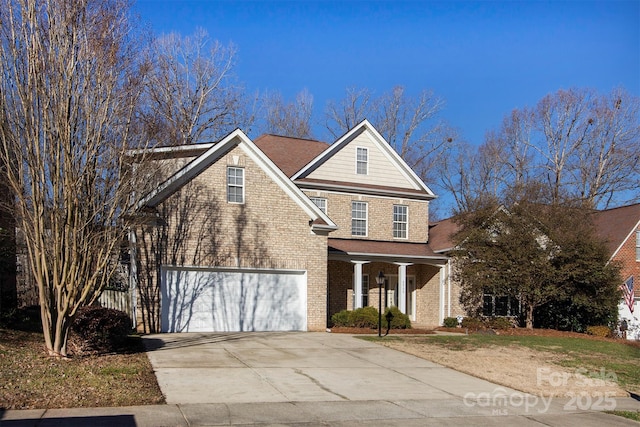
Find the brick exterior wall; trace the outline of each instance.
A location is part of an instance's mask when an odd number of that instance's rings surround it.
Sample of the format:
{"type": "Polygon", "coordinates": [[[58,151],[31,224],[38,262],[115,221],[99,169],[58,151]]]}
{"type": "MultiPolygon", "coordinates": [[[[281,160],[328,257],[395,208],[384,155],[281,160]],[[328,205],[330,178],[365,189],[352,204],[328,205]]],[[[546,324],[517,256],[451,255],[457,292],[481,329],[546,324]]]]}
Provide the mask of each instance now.
{"type": "Polygon", "coordinates": [[[327,215],[338,225],[339,229],[331,233],[331,238],[367,239],[371,240],[413,242],[422,243],[428,241],[428,202],[399,198],[390,198],[352,194],[347,194],[308,190],[304,192],[310,197],[321,197],[327,199],[327,215]],[[351,201],[368,202],[368,225],[367,236],[351,236],[351,201]],[[393,208],[395,204],[408,206],[408,239],[393,239],[393,208]]]}
{"type": "MultiPolygon", "coordinates": [[[[428,201],[339,193],[310,190],[304,192],[310,197],[321,197],[327,199],[327,214],[340,228],[331,233],[330,237],[339,238],[424,243],[428,238],[428,201]],[[367,236],[351,236],[351,205],[352,201],[368,202],[368,213],[367,236]],[[393,208],[395,204],[408,206],[408,239],[393,239],[393,208]]],[[[440,289],[439,267],[430,265],[416,265],[407,266],[407,276],[415,276],[416,286],[416,318],[414,324],[420,326],[437,326],[439,317],[440,289]]],[[[329,318],[340,310],[353,310],[353,282],[354,264],[349,262],[329,260],[328,281],[329,318]]],[[[369,275],[369,292],[368,305],[378,308],[379,298],[378,289],[375,278],[380,271],[389,276],[398,276],[398,266],[392,263],[373,262],[364,264],[362,270],[364,275],[369,275]]]]}
{"type": "Polygon", "coordinates": [[[445,302],[445,317],[449,317],[449,312],[451,317],[456,317],[459,315],[466,316],[466,311],[460,302],[461,288],[459,282],[454,279],[453,274],[453,267],[451,270],[450,284],[451,294],[451,303],[450,312],[448,306],[448,296],[445,302]]]}
{"type": "Polygon", "coordinates": [[[161,265],[283,269],[303,270],[307,272],[307,329],[322,330],[326,327],[327,237],[311,233],[310,217],[240,148],[236,147],[156,208],[160,217],[155,226],[145,226],[137,230],[139,271],[138,329],[147,332],[159,330],[159,269],[161,265]],[[226,202],[226,182],[227,166],[243,167],[245,171],[245,204],[231,204],[226,202]]]}
{"type": "MultiPolygon", "coordinates": [[[[638,227],[623,244],[618,252],[613,259],[614,262],[620,263],[622,280],[626,280],[629,276],[634,276],[634,282],[637,287],[640,283],[640,263],[636,258],[636,232],[640,231],[640,227],[638,227]]],[[[635,295],[638,295],[637,291],[635,295]]]]}

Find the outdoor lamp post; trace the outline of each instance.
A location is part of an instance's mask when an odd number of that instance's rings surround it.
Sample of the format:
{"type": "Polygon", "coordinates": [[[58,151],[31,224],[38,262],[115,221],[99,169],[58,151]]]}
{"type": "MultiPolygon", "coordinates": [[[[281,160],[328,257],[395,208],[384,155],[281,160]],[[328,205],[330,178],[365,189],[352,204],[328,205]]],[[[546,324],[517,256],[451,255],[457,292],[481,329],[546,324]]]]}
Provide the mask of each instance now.
{"type": "MultiPolygon", "coordinates": [[[[382,305],[382,288],[385,282],[385,277],[381,270],[376,278],[376,282],[378,286],[379,292],[379,310],[378,329],[378,333],[379,337],[381,337],[381,333],[382,305]]],[[[385,293],[385,298],[386,296],[386,291],[385,293]]]]}

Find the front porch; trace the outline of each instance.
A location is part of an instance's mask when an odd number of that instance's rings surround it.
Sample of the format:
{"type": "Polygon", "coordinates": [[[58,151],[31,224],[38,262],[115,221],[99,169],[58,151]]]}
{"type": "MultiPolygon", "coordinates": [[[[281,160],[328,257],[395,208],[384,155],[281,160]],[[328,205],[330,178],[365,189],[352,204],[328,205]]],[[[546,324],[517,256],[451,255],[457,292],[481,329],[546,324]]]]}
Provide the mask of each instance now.
{"type": "Polygon", "coordinates": [[[329,239],[328,269],[327,318],[328,325],[332,315],[342,310],[351,310],[367,306],[384,309],[394,305],[403,313],[408,315],[415,327],[433,327],[441,325],[444,318],[450,315],[451,307],[451,284],[449,279],[448,258],[433,253],[426,244],[338,239],[329,239]],[[376,279],[381,271],[384,276],[384,285],[378,286],[376,279]]]}

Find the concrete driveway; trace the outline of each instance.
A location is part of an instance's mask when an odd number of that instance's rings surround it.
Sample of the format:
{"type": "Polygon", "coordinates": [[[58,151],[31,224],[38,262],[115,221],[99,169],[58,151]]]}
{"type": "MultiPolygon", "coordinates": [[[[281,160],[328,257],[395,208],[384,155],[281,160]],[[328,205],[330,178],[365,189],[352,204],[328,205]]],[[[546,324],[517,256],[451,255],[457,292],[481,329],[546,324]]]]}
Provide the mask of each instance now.
{"type": "Polygon", "coordinates": [[[419,358],[347,335],[324,333],[265,333],[209,334],[188,333],[145,336],[144,341],[159,384],[169,404],[313,401],[357,401],[397,399],[401,400],[462,398],[468,392],[490,392],[498,387],[494,384],[463,374],[419,358]]]}
{"type": "MultiPolygon", "coordinates": [[[[561,399],[543,399],[485,381],[401,352],[346,335],[339,334],[302,332],[298,333],[241,333],[211,334],[196,333],[152,335],[144,337],[145,346],[168,405],[158,415],[168,425],[260,424],[297,425],[307,423],[327,425],[420,425],[475,425],[562,426],[599,427],[603,425],[636,425],[633,421],[597,412],[607,408],[574,408],[561,399]]],[[[618,400],[618,408],[640,408],[634,399],[618,400]]]]}

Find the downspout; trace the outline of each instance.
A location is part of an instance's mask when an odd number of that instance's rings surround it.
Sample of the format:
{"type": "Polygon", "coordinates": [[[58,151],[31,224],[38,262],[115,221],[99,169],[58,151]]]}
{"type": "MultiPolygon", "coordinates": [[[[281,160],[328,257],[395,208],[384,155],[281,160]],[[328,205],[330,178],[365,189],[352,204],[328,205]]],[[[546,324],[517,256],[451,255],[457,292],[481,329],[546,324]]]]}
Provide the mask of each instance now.
{"type": "Polygon", "coordinates": [[[439,304],[440,308],[439,313],[439,325],[443,325],[444,317],[444,304],[445,298],[444,294],[445,288],[445,266],[443,265],[440,269],[439,279],[440,289],[439,295],[440,293],[439,304]]]}
{"type": "Polygon", "coordinates": [[[131,312],[133,328],[137,330],[137,255],[137,244],[135,231],[132,229],[129,230],[129,250],[130,254],[129,279],[129,287],[131,302],[131,312]]]}

